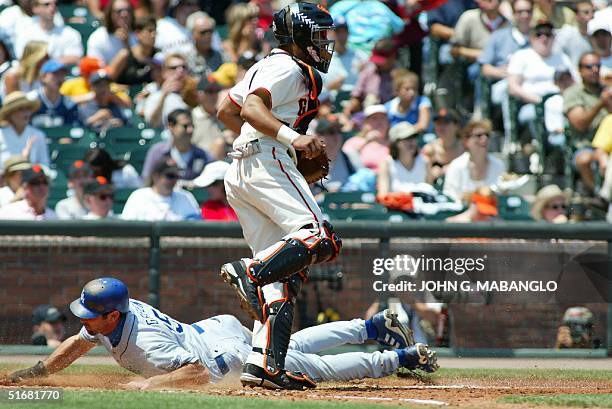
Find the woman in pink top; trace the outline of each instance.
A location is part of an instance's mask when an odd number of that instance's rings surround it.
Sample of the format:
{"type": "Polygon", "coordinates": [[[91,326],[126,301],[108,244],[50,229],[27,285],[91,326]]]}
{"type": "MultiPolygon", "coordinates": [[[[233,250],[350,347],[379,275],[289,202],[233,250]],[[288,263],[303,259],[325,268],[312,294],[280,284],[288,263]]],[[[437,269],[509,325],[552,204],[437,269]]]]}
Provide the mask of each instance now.
{"type": "Polygon", "coordinates": [[[389,155],[389,145],[388,134],[390,125],[384,105],[370,105],[364,111],[365,117],[363,127],[359,133],[345,142],[342,149],[353,161],[357,160],[361,165],[371,169],[377,172],[379,164],[389,155]]]}

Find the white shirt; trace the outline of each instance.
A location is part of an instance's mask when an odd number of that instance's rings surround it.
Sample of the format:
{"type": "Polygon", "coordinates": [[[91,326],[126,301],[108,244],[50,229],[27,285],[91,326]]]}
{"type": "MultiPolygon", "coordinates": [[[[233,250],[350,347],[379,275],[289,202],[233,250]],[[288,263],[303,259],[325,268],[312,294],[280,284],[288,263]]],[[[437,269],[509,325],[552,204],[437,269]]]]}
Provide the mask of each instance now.
{"type": "Polygon", "coordinates": [[[15,194],[9,186],[5,186],[1,188],[0,189],[0,207],[5,206],[3,205],[9,204],[15,195],[15,194]]]}
{"type": "MultiPolygon", "coordinates": [[[[166,97],[163,103],[162,114],[162,123],[167,125],[167,116],[176,109],[190,109],[178,93],[169,93],[166,97]]],[[[158,91],[149,95],[145,100],[143,109],[145,120],[150,123],[154,112],[162,97],[163,93],[160,89],[158,91]]]]}
{"type": "Polygon", "coordinates": [[[177,321],[144,302],[131,299],[123,327],[115,330],[119,333],[114,347],[111,340],[114,334],[106,336],[101,334],[91,335],[83,326],[79,334],[79,338],[104,346],[120,366],[145,377],[150,377],[171,372],[187,364],[199,362],[209,370],[212,382],[218,381],[230,371],[235,372],[240,371],[251,349],[248,333],[235,317],[228,315],[221,315],[197,322],[194,326],[177,321]],[[222,357],[221,366],[218,362],[222,357]]]}
{"type": "MultiPolygon", "coordinates": [[[[273,49],[271,55],[254,64],[248,71],[243,79],[230,90],[229,96],[237,105],[242,106],[247,96],[254,91],[261,88],[268,90],[271,96],[272,104],[271,112],[277,119],[293,128],[300,112],[300,100],[306,101],[309,91],[306,85],[302,71],[295,61],[285,51],[278,49],[273,49]]],[[[267,137],[259,132],[246,121],[242,126],[240,135],[234,142],[234,147],[241,145],[255,139],[267,137]]]]}
{"type": "Polygon", "coordinates": [[[34,40],[44,41],[48,43],[48,54],[53,59],[60,59],[66,56],[70,56],[83,57],[83,47],[80,34],[74,29],[68,26],[59,26],[55,25],[50,31],[44,31],[40,25],[37,17],[34,17],[30,22],[19,29],[15,44],[15,53],[17,58],[21,58],[24,49],[27,43],[34,40]]]}
{"type": "Polygon", "coordinates": [[[76,196],[72,196],[61,200],[56,204],[55,210],[56,214],[59,219],[69,220],[80,219],[88,212],[87,208],[79,202],[76,196]]]}
{"type": "Polygon", "coordinates": [[[565,54],[553,53],[548,57],[544,58],[530,47],[515,52],[510,58],[507,71],[511,75],[519,75],[523,78],[522,87],[530,92],[539,96],[543,96],[549,93],[558,93],[559,89],[554,83],[554,75],[556,70],[566,70],[571,73],[575,81],[579,82],[580,78],[569,58],[565,54]]]}
{"type": "Polygon", "coordinates": [[[191,193],[180,189],[174,190],[170,197],[162,196],[157,193],[150,187],[146,187],[135,190],[129,197],[122,212],[122,218],[128,220],[153,221],[175,221],[191,219],[201,219],[201,212],[197,202],[191,193]]]}
{"type": "Polygon", "coordinates": [[[142,180],[140,176],[134,167],[130,164],[127,164],[121,168],[114,171],[111,176],[113,186],[118,189],[123,188],[138,188],[142,186],[142,180]]]}
{"type": "MultiPolygon", "coordinates": [[[[3,29],[10,39],[12,44],[14,45],[18,36],[18,31],[21,32],[23,28],[30,24],[33,18],[23,12],[23,10],[18,5],[14,5],[3,10],[0,14],[0,29],[3,29]]],[[[57,26],[64,26],[64,21],[58,10],[54,17],[54,24],[57,26]]]]}
{"type": "Polygon", "coordinates": [[[159,49],[162,54],[166,56],[171,53],[180,53],[187,57],[189,61],[196,53],[195,47],[189,30],[178,23],[174,18],[168,17],[164,17],[164,18],[157,20],[156,33],[155,48],[159,49]]]}
{"type": "Polygon", "coordinates": [[[462,197],[464,193],[475,191],[479,187],[494,185],[498,179],[506,170],[503,162],[497,158],[490,154],[486,155],[489,162],[487,171],[485,177],[481,180],[473,180],[470,175],[469,166],[470,155],[469,152],[465,152],[457,158],[450,162],[447,169],[444,183],[443,192],[451,198],[457,201],[462,201],[462,197]]]}
{"type": "Polygon", "coordinates": [[[46,207],[44,214],[40,215],[36,214],[33,208],[29,206],[26,199],[11,203],[4,206],[0,207],[0,219],[7,220],[45,220],[58,219],[54,211],[46,207]]]}
{"type": "MultiPolygon", "coordinates": [[[[91,34],[87,42],[87,54],[88,56],[97,58],[104,62],[104,65],[109,65],[120,50],[126,47],[123,42],[113,34],[109,34],[105,26],[101,26],[91,34]]],[[[129,41],[130,47],[137,43],[137,37],[132,33],[129,34],[129,41]]]]}
{"type": "Polygon", "coordinates": [[[408,170],[399,160],[395,160],[390,156],[388,157],[389,167],[389,174],[391,185],[391,192],[411,192],[413,189],[415,184],[424,183],[426,178],[427,168],[425,161],[420,153],[415,160],[412,169],[408,170]]]}
{"type": "Polygon", "coordinates": [[[32,138],[36,138],[34,143],[30,152],[29,161],[34,164],[40,164],[48,167],[50,162],[46,138],[43,132],[38,129],[31,126],[27,125],[22,134],[18,136],[13,126],[7,126],[0,128],[0,169],[6,159],[14,155],[20,155],[26,146],[27,142],[32,138]]]}

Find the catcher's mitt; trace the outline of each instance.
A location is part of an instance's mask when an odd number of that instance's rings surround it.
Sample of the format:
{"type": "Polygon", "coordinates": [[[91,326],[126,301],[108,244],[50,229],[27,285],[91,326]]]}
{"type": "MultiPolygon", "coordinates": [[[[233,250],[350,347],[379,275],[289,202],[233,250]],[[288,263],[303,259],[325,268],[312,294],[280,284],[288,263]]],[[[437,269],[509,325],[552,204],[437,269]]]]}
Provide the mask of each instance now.
{"type": "Polygon", "coordinates": [[[324,149],[318,156],[310,159],[305,158],[300,150],[297,153],[297,157],[298,161],[297,168],[309,184],[314,183],[325,178],[329,172],[329,165],[330,161],[324,149]]]}

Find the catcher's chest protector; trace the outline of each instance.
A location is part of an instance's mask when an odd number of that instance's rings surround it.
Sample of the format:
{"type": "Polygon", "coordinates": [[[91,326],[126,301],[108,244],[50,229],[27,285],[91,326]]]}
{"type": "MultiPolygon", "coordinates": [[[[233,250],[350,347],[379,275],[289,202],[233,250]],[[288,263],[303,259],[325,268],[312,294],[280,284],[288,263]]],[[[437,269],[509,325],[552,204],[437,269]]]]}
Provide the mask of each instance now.
{"type": "Polygon", "coordinates": [[[303,135],[305,134],[311,121],[315,118],[319,108],[319,102],[318,97],[322,89],[322,79],[319,72],[315,69],[299,60],[295,58],[294,59],[302,71],[306,80],[306,85],[309,90],[308,96],[306,100],[300,100],[300,107],[299,116],[293,127],[296,131],[303,135]]]}

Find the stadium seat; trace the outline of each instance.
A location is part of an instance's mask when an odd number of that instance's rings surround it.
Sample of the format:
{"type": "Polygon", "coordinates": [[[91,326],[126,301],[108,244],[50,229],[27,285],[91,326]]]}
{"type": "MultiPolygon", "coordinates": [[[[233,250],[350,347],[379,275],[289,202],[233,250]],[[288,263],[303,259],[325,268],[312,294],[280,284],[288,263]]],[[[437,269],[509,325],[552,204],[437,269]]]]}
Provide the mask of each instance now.
{"type": "Polygon", "coordinates": [[[90,36],[96,29],[100,27],[100,21],[95,20],[91,22],[79,23],[68,23],[67,25],[73,28],[78,31],[81,36],[83,47],[85,54],[87,54],[87,42],[90,36]]]}
{"type": "Polygon", "coordinates": [[[122,212],[124,207],[127,200],[131,194],[136,189],[130,188],[121,188],[114,191],[113,208],[113,213],[116,215],[120,215],[122,212]]]}
{"type": "Polygon", "coordinates": [[[68,191],[67,183],[67,179],[63,175],[51,181],[49,188],[49,193],[47,201],[47,206],[52,209],[54,209],[57,203],[61,200],[67,197],[67,189],[68,191]]]}
{"type": "Polygon", "coordinates": [[[105,133],[100,135],[100,140],[101,146],[119,156],[125,156],[125,154],[141,147],[147,144],[148,140],[142,138],[140,129],[133,127],[120,127],[108,129],[105,133]]]}
{"type": "Polygon", "coordinates": [[[88,23],[90,24],[97,20],[95,17],[89,13],[89,10],[85,6],[73,4],[58,4],[58,10],[64,19],[66,24],[83,24],[88,23]]]}
{"type": "Polygon", "coordinates": [[[185,188],[185,190],[191,193],[195,198],[199,205],[203,205],[201,204],[208,200],[208,194],[207,190],[203,188],[194,187],[192,188],[185,188]]]}
{"type": "Polygon", "coordinates": [[[59,172],[67,174],[70,167],[73,162],[80,159],[83,159],[85,154],[90,148],[88,145],[78,144],[60,144],[54,146],[53,151],[51,151],[50,155],[52,166],[50,166],[59,172]]]}
{"type": "Polygon", "coordinates": [[[504,220],[532,220],[530,212],[530,206],[528,202],[520,196],[514,195],[501,195],[497,197],[497,206],[499,217],[504,220]]]}
{"type": "Polygon", "coordinates": [[[148,146],[142,146],[137,149],[135,149],[125,154],[124,159],[128,161],[136,170],[139,174],[143,172],[142,171],[147,152],[148,152],[148,146]]]}

